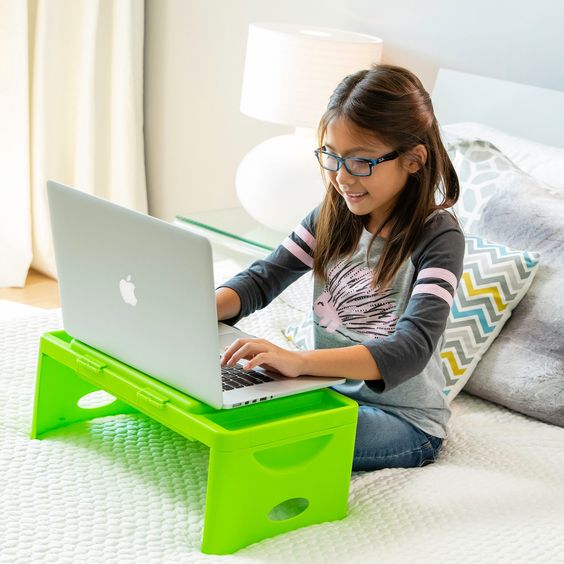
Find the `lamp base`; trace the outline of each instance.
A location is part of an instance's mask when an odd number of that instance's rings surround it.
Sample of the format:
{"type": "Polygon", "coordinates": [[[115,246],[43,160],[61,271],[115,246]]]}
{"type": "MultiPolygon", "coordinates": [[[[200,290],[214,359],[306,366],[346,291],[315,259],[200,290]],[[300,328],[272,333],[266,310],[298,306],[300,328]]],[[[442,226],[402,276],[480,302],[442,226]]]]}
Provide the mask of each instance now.
{"type": "Polygon", "coordinates": [[[236,188],[238,197],[245,210],[255,219],[264,225],[278,231],[290,233],[299,222],[314,208],[321,202],[326,192],[319,166],[313,153],[317,143],[312,129],[297,128],[296,133],[273,137],[254,147],[240,162],[236,176],[236,188]]]}

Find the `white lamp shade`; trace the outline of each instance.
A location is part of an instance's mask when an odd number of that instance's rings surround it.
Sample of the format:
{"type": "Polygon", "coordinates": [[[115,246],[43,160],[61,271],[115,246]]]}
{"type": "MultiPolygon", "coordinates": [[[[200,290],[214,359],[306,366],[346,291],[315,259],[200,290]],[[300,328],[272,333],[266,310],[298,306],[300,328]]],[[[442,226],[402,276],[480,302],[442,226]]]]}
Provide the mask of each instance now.
{"type": "Polygon", "coordinates": [[[383,43],[380,38],[364,34],[302,25],[263,23],[252,23],[249,28],[240,110],[251,117],[279,124],[314,128],[325,110],[331,94],[339,82],[346,76],[380,61],[383,43]]]}

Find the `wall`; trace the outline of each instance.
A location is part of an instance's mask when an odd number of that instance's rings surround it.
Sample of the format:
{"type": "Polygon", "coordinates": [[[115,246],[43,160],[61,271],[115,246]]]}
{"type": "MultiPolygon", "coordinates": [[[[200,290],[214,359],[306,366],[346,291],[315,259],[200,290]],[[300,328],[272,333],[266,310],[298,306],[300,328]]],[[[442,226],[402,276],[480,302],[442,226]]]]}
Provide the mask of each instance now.
{"type": "Polygon", "coordinates": [[[255,21],[275,21],[326,26],[374,34],[384,39],[384,62],[407,66],[420,77],[427,89],[431,91],[438,68],[443,67],[564,91],[564,3],[554,0],[539,0],[533,4],[524,0],[503,1],[417,0],[287,0],[280,2],[265,0],[145,0],[146,13],[145,62],[145,144],[150,214],[169,220],[180,213],[238,205],[233,182],[237,165],[247,151],[268,137],[289,132],[289,128],[266,123],[242,115],[238,110],[248,23],[255,21]]]}

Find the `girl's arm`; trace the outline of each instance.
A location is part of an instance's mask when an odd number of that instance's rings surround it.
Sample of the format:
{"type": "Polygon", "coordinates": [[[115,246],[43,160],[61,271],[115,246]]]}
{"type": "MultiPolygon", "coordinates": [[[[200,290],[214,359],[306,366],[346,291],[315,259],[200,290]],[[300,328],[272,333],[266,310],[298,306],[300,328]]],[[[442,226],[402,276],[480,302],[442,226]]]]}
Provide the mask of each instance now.
{"type": "Polygon", "coordinates": [[[350,379],[367,380],[380,380],[381,376],[373,356],[365,346],[361,345],[332,349],[324,349],[308,351],[290,351],[282,348],[264,339],[238,339],[225,351],[222,360],[222,365],[232,366],[240,360],[247,359],[243,369],[249,370],[259,365],[267,369],[273,370],[289,377],[304,375],[326,377],[345,377],[350,379]]]}
{"type": "Polygon", "coordinates": [[[235,318],[239,315],[241,308],[241,301],[239,296],[236,291],[226,287],[221,287],[216,290],[216,304],[218,321],[235,318]]]}
{"type": "Polygon", "coordinates": [[[382,376],[372,355],[366,347],[362,345],[354,345],[354,346],[332,349],[324,349],[308,351],[303,352],[303,374],[318,376],[334,376],[343,377],[356,380],[381,380],[382,376]]]}
{"type": "Polygon", "coordinates": [[[318,208],[312,211],[274,251],[264,259],[256,261],[245,270],[221,285],[217,290],[229,289],[237,294],[239,301],[237,305],[233,294],[220,295],[216,293],[216,303],[220,320],[232,325],[238,322],[241,318],[249,315],[255,311],[265,307],[287,287],[305,273],[310,270],[313,264],[312,256],[315,246],[315,226],[318,208]],[[231,317],[226,313],[235,313],[231,317]]]}
{"type": "Polygon", "coordinates": [[[410,297],[404,312],[396,324],[394,333],[385,338],[368,340],[362,343],[370,352],[379,368],[382,381],[366,383],[368,387],[377,393],[381,393],[389,391],[421,373],[430,360],[444,333],[456,289],[462,273],[465,245],[464,235],[449,213],[442,213],[436,219],[414,252],[411,259],[415,267],[415,273],[410,297]]]}

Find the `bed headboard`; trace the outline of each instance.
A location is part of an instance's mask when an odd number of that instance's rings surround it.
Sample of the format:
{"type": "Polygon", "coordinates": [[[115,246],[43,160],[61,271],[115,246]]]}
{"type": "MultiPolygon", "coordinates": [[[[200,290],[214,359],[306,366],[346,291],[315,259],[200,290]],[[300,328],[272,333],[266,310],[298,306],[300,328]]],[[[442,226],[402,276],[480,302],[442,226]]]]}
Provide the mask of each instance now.
{"type": "Polygon", "coordinates": [[[541,143],[564,148],[564,92],[470,74],[448,69],[440,69],[433,90],[432,99],[437,119],[441,125],[458,122],[478,122],[495,128],[510,134],[526,138],[541,143]]]}

